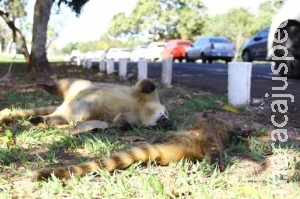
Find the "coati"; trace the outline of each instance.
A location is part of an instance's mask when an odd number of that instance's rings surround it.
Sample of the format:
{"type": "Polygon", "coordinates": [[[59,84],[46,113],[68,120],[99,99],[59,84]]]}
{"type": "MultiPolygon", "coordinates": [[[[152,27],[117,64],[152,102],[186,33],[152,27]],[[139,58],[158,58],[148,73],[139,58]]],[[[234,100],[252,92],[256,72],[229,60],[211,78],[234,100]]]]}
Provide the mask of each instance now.
{"type": "Polygon", "coordinates": [[[80,121],[97,120],[112,122],[118,127],[123,130],[127,130],[131,125],[140,124],[144,126],[154,126],[171,127],[173,122],[169,119],[168,112],[164,106],[160,103],[154,83],[148,79],[144,79],[139,81],[132,87],[108,84],[93,83],[93,82],[86,80],[72,78],[60,79],[55,85],[39,84],[37,86],[52,94],[63,96],[64,102],[59,106],[53,106],[21,111],[6,117],[0,119],[0,124],[11,122],[16,119],[33,116],[35,117],[29,119],[30,123],[36,124],[44,122],[50,125],[61,124],[67,124],[71,121],[78,122],[80,121]]]}
{"type": "Polygon", "coordinates": [[[161,165],[166,165],[172,162],[177,162],[184,158],[191,160],[201,160],[205,158],[209,164],[217,163],[221,171],[225,170],[225,165],[223,157],[223,151],[224,147],[229,140],[232,129],[232,126],[224,121],[214,116],[208,116],[195,123],[190,130],[184,130],[180,132],[174,133],[169,132],[161,136],[152,142],[133,147],[127,150],[118,152],[110,157],[102,158],[99,161],[89,162],[77,165],[55,168],[47,168],[34,171],[33,179],[38,181],[45,180],[51,176],[52,174],[61,179],[69,179],[72,175],[77,176],[82,176],[86,174],[95,172],[100,169],[103,169],[111,172],[117,169],[124,169],[137,162],[149,162],[147,161],[155,162],[161,165]]]}

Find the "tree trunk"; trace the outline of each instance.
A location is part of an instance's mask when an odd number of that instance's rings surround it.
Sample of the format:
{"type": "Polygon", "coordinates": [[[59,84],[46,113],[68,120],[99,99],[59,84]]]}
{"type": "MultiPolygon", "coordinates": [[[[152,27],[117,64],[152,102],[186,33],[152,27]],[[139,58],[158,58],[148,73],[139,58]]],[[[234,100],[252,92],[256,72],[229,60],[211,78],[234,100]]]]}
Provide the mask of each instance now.
{"type": "Polygon", "coordinates": [[[28,67],[28,71],[31,72],[48,73],[52,70],[50,70],[50,65],[47,58],[46,48],[47,34],[47,27],[50,16],[51,10],[54,0],[36,0],[34,11],[33,31],[32,44],[30,59],[28,67]]]}
{"type": "Polygon", "coordinates": [[[236,46],[235,44],[236,49],[236,53],[234,59],[235,62],[238,58],[239,54],[239,52],[240,50],[242,46],[241,47],[242,43],[242,40],[243,36],[242,35],[242,31],[239,31],[237,35],[236,42],[236,46]]]}
{"type": "Polygon", "coordinates": [[[14,38],[14,40],[17,40],[17,43],[20,45],[22,53],[23,53],[27,64],[29,64],[29,53],[26,45],[26,41],[20,30],[17,28],[15,26],[14,22],[9,19],[8,15],[9,15],[8,13],[1,10],[0,11],[0,15],[4,20],[13,32],[14,38]]]}

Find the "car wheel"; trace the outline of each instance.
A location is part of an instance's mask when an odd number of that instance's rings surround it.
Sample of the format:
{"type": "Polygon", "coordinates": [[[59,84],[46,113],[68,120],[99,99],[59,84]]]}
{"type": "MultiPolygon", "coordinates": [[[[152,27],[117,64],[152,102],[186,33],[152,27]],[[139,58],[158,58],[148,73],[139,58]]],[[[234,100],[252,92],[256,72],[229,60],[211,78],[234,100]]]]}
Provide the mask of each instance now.
{"type": "Polygon", "coordinates": [[[279,60],[275,61],[276,67],[280,67],[280,64],[285,64],[288,70],[286,72],[285,69],[286,67],[282,67],[279,73],[282,77],[293,78],[300,78],[300,53],[299,55],[300,47],[300,24],[298,23],[294,23],[290,24],[290,22],[285,29],[280,29],[280,37],[282,40],[285,35],[282,31],[286,30],[288,36],[285,42],[281,43],[275,43],[274,46],[278,46],[283,46],[284,49],[280,49],[277,47],[277,51],[276,49],[274,53],[277,57],[292,57],[295,59],[291,60],[279,60]],[[287,53],[283,50],[288,49],[287,55],[284,55],[287,53]]]}
{"type": "Polygon", "coordinates": [[[191,62],[190,58],[189,58],[187,53],[186,52],[185,57],[186,62],[191,62]]]}
{"type": "Polygon", "coordinates": [[[227,59],[225,60],[226,64],[227,64],[232,61],[231,57],[230,59],[227,59]]]}
{"type": "Polygon", "coordinates": [[[201,53],[200,57],[202,61],[202,63],[206,63],[207,59],[204,53],[201,53]]]}
{"type": "Polygon", "coordinates": [[[248,50],[244,50],[246,51],[243,51],[242,56],[243,61],[246,62],[252,62],[252,58],[250,52],[248,50]]]}

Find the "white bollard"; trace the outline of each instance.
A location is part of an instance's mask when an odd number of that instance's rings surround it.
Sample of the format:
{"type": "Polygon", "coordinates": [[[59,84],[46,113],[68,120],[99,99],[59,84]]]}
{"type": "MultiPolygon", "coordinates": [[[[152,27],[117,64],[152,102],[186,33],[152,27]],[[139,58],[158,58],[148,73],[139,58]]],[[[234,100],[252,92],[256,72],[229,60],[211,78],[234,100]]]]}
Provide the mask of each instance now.
{"type": "Polygon", "coordinates": [[[172,74],[172,68],[173,60],[171,59],[163,59],[162,62],[162,74],[161,79],[162,85],[163,83],[166,87],[170,87],[171,86],[172,74]]]}
{"type": "Polygon", "coordinates": [[[81,58],[79,57],[76,58],[77,66],[80,66],[81,64],[81,58]]]}
{"type": "Polygon", "coordinates": [[[107,74],[111,74],[114,73],[115,69],[114,68],[114,60],[107,60],[106,68],[107,74]]]}
{"type": "Polygon", "coordinates": [[[240,106],[249,105],[250,99],[251,78],[252,68],[252,63],[250,62],[230,62],[228,65],[228,100],[229,104],[235,106],[239,107],[240,106]]]}
{"type": "Polygon", "coordinates": [[[127,73],[127,59],[122,59],[124,58],[120,59],[119,60],[119,70],[118,68],[119,72],[119,77],[124,78],[126,77],[127,73]]]}
{"type": "Polygon", "coordinates": [[[90,69],[92,68],[92,63],[91,59],[86,59],[86,66],[89,70],[90,69]]]}
{"type": "Polygon", "coordinates": [[[106,66],[106,61],[102,59],[102,60],[99,61],[99,70],[101,73],[105,72],[106,66]]]}
{"type": "Polygon", "coordinates": [[[145,59],[139,59],[138,62],[138,80],[145,79],[147,78],[148,69],[147,60],[145,59]]]}
{"type": "Polygon", "coordinates": [[[82,59],[82,63],[81,63],[83,68],[86,68],[87,64],[86,63],[86,59],[82,59]]]}

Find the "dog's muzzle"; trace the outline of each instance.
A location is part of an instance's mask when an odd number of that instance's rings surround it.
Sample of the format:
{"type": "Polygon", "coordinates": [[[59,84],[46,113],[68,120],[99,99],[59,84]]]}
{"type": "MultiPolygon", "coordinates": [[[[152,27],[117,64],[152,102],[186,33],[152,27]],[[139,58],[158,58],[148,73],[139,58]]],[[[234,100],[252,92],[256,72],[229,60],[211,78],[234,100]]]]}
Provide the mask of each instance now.
{"type": "Polygon", "coordinates": [[[160,126],[164,128],[172,127],[173,126],[173,122],[163,115],[162,115],[157,122],[156,122],[158,126],[160,126]]]}

